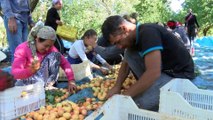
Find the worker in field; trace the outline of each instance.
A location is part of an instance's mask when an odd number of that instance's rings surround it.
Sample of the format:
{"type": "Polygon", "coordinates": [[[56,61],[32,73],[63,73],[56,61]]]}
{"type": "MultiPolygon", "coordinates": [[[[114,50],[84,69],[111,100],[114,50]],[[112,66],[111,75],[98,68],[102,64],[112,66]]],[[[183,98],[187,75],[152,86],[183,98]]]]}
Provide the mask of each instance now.
{"type": "Polygon", "coordinates": [[[12,64],[14,57],[14,53],[17,46],[27,40],[28,31],[29,27],[32,28],[35,24],[33,20],[32,21],[32,16],[30,6],[30,1],[26,0],[1,0],[0,3],[0,9],[2,10],[5,30],[6,30],[8,46],[9,46],[11,59],[10,61],[12,64]]]}
{"type": "Polygon", "coordinates": [[[89,61],[91,68],[91,69],[95,70],[99,70],[101,73],[106,74],[107,74],[107,70],[102,67],[103,66],[107,68],[108,70],[112,70],[112,66],[110,65],[109,64],[101,55],[97,54],[91,46],[89,46],[89,43],[92,42],[94,43],[97,39],[97,33],[96,31],[92,29],[88,29],[84,34],[81,39],[74,42],[71,46],[69,52],[68,60],[70,63],[71,64],[79,64],[85,61],[89,61]],[[98,61],[100,63],[98,64],[94,63],[94,61],[98,61]]]}
{"type": "Polygon", "coordinates": [[[71,92],[73,92],[76,88],[74,77],[74,74],[70,65],[66,58],[55,48],[54,43],[56,39],[56,34],[54,29],[48,26],[37,26],[31,29],[28,37],[28,41],[25,42],[21,44],[16,48],[14,56],[14,61],[12,65],[12,69],[11,72],[15,79],[17,79],[16,86],[22,86],[36,83],[37,82],[43,82],[45,87],[51,87],[57,82],[59,74],[59,68],[61,67],[64,71],[67,77],[69,90],[71,92]]]}
{"type": "Polygon", "coordinates": [[[187,30],[188,38],[189,36],[190,43],[191,45],[194,41],[195,36],[196,38],[196,31],[197,29],[195,28],[199,28],[199,24],[198,24],[196,16],[192,11],[192,9],[190,9],[189,8],[188,13],[185,18],[185,26],[187,30]]]}
{"type": "Polygon", "coordinates": [[[131,69],[136,76],[137,82],[124,92],[122,94],[126,95],[131,96],[139,107],[144,109],[158,111],[159,101],[160,88],[167,83],[173,78],[181,78],[192,79],[195,77],[194,70],[194,64],[192,59],[189,53],[182,42],[177,39],[172,33],[168,31],[163,27],[153,23],[141,24],[136,25],[127,21],[120,16],[116,15],[107,18],[104,22],[102,26],[102,30],[103,36],[106,40],[109,40],[111,44],[115,45],[119,48],[125,49],[124,58],[120,68],[115,86],[108,92],[107,97],[110,97],[115,94],[120,94],[121,90],[122,84],[128,75],[130,70],[131,69]]]}
{"type": "MultiPolygon", "coordinates": [[[[64,25],[63,24],[63,23],[60,17],[59,12],[62,8],[63,7],[63,3],[62,0],[52,0],[52,6],[47,12],[46,18],[45,25],[48,26],[52,27],[55,31],[57,31],[57,27],[60,26],[64,25]]],[[[57,35],[57,38],[55,43],[54,44],[54,45],[59,51],[60,52],[63,54],[65,53],[65,50],[63,42],[61,38],[59,38],[61,37],[57,35]]]]}

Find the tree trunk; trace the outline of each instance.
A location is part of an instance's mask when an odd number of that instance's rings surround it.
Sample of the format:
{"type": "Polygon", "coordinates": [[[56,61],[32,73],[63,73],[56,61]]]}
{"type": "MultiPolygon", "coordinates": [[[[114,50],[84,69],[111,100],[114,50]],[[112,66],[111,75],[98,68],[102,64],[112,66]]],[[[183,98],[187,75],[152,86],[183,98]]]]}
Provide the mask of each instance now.
{"type": "Polygon", "coordinates": [[[206,36],[208,31],[212,26],[213,28],[213,24],[210,25],[205,28],[204,28],[203,32],[204,36],[206,36]]]}
{"type": "MultiPolygon", "coordinates": [[[[33,11],[34,10],[36,6],[39,1],[40,0],[30,0],[30,8],[32,13],[33,11]]],[[[2,17],[3,16],[2,11],[0,6],[0,16],[2,17]]]]}
{"type": "Polygon", "coordinates": [[[33,12],[33,10],[34,10],[36,6],[39,1],[40,0],[30,0],[30,4],[31,12],[33,12]]]}

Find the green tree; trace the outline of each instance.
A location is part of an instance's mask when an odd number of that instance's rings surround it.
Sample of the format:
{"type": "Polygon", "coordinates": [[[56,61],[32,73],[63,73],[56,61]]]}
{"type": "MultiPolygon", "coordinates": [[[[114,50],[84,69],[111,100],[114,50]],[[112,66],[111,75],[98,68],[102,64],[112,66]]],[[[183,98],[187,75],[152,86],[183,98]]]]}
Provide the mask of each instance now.
{"type": "Polygon", "coordinates": [[[193,12],[197,17],[198,22],[200,26],[199,31],[199,35],[203,35],[205,36],[209,34],[209,35],[213,35],[213,5],[213,1],[211,0],[185,0],[184,4],[183,5],[183,10],[178,13],[179,14],[174,14],[173,17],[178,20],[184,23],[185,21],[184,19],[186,15],[189,8],[191,8],[193,12]]]}
{"type": "Polygon", "coordinates": [[[50,7],[52,6],[51,1],[41,0],[40,0],[37,5],[37,6],[32,13],[32,15],[33,19],[36,23],[40,16],[41,18],[42,16],[42,20],[45,21],[47,12],[50,7]]]}
{"type": "Polygon", "coordinates": [[[80,0],[74,0],[70,1],[66,0],[65,2],[64,0],[64,6],[61,13],[62,19],[65,23],[75,27],[78,29],[78,37],[80,37],[87,29],[91,28],[95,29],[99,34],[100,32],[100,28],[105,18],[111,15],[118,14],[122,15],[128,13],[134,12],[135,10],[133,6],[134,5],[138,3],[138,0],[124,0],[126,1],[120,0],[84,0],[78,1],[80,0]]]}
{"type": "Polygon", "coordinates": [[[166,21],[170,19],[171,14],[170,10],[171,11],[169,7],[169,2],[166,1],[168,0],[151,0],[153,1],[147,0],[140,0],[140,3],[135,6],[136,8],[136,10],[139,14],[139,20],[142,22],[162,22],[166,21]]]}
{"type": "Polygon", "coordinates": [[[189,9],[190,7],[197,16],[198,20],[198,21],[201,27],[201,29],[203,33],[204,36],[206,36],[208,31],[212,28],[213,28],[213,1],[211,0],[186,0],[185,3],[184,7],[185,11],[189,9]]]}

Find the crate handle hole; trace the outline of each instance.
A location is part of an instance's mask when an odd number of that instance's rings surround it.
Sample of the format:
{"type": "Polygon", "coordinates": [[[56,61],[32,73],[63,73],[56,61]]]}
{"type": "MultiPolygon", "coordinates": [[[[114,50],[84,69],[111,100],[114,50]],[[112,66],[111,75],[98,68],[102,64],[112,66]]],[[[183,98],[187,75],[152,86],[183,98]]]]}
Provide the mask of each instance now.
{"type": "Polygon", "coordinates": [[[99,120],[104,116],[103,112],[95,118],[95,120],[99,120]]]}

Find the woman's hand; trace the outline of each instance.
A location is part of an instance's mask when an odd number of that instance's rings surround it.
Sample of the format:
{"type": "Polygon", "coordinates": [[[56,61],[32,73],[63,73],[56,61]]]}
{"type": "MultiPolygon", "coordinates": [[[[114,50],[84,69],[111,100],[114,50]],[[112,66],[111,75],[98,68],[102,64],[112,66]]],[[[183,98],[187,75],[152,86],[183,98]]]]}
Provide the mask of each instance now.
{"type": "Polygon", "coordinates": [[[33,74],[37,72],[40,68],[40,62],[38,61],[33,61],[30,67],[30,69],[33,74]]]}
{"type": "Polygon", "coordinates": [[[63,26],[63,22],[59,20],[56,20],[56,23],[61,26],[62,24],[63,26]]]}
{"type": "Polygon", "coordinates": [[[72,81],[68,81],[68,90],[70,93],[74,93],[77,89],[76,85],[74,80],[70,80],[72,81]]]}

